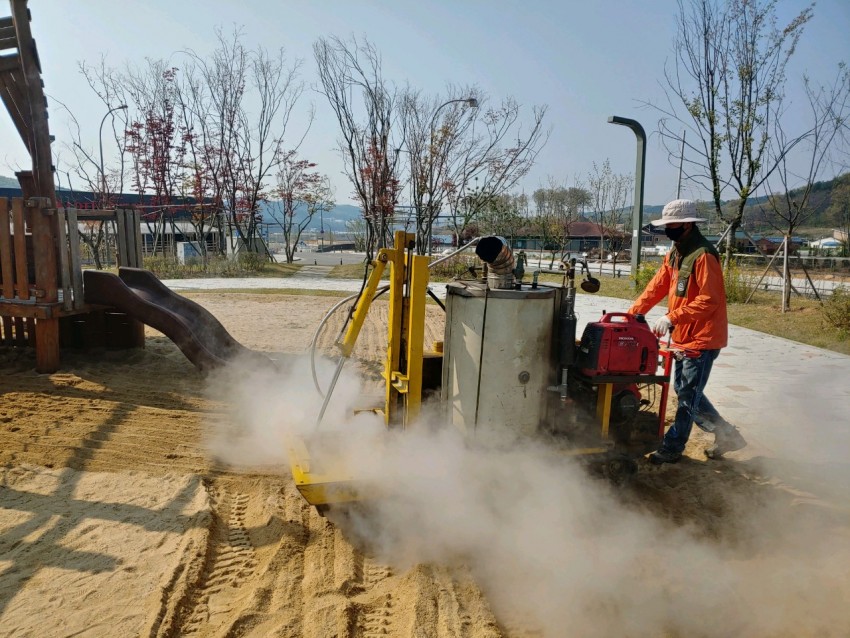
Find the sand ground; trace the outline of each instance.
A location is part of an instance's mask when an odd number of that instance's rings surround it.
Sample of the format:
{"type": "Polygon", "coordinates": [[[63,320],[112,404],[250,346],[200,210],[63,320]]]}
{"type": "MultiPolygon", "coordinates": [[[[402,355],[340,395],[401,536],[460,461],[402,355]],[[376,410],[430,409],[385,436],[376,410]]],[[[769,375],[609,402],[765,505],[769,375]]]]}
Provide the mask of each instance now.
{"type": "MultiPolygon", "coordinates": [[[[587,599],[572,625],[552,626],[557,602],[577,599],[576,590],[529,592],[522,575],[541,567],[518,563],[515,569],[521,602],[511,607],[512,595],[487,579],[498,570],[477,558],[451,560],[397,560],[345,526],[345,521],[321,516],[299,496],[285,465],[226,464],[208,452],[209,424],[229,419],[229,407],[168,339],[149,328],[144,351],[64,352],[61,373],[36,375],[31,352],[3,352],[0,388],[0,634],[14,636],[283,636],[367,638],[376,636],[459,637],[606,635],[589,629],[594,613],[600,620],[654,584],[651,556],[637,570],[633,590],[621,599],[587,599]]],[[[848,566],[850,522],[844,494],[819,494],[770,473],[744,453],[735,462],[705,463],[700,452],[709,441],[696,433],[685,461],[675,467],[642,471],[628,487],[603,493],[631,516],[651,521],[652,528],[699,545],[732,572],[739,591],[722,595],[750,606],[745,614],[735,601],[732,625],[698,623],[699,631],[662,606],[651,622],[623,628],[622,635],[850,635],[848,566]],[[766,537],[744,513],[768,512],[780,528],[797,528],[791,541],[775,529],[766,537]],[[832,550],[810,552],[803,541],[813,533],[832,550]],[[812,579],[783,590],[776,579],[812,579]],[[794,571],[812,561],[816,573],[794,571]],[[752,611],[755,605],[776,605],[776,610],[752,611]],[[804,529],[784,523],[804,520],[804,529]]],[[[320,320],[338,297],[204,293],[189,295],[217,316],[237,340],[286,364],[287,358],[303,352],[320,320]]],[[[380,311],[366,325],[356,353],[364,373],[373,375],[384,344],[380,311]]],[[[441,312],[430,307],[426,341],[442,336],[441,312]]],[[[659,582],[668,605],[680,598],[679,583],[659,582]]],[[[568,568],[541,546],[539,559],[568,568]]],[[[321,342],[327,346],[336,325],[334,318],[321,342]]],[[[708,605],[714,618],[724,616],[723,606],[708,605]]]]}

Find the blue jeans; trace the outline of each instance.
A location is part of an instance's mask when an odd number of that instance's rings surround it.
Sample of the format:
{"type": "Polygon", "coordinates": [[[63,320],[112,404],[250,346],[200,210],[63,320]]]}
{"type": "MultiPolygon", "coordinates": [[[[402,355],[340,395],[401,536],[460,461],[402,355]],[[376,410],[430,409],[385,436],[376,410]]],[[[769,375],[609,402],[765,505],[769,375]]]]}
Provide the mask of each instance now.
{"type": "Polygon", "coordinates": [[[675,362],[674,381],[674,389],[678,398],[678,406],[673,424],[666,433],[661,446],[664,450],[674,453],[682,453],[689,438],[693,422],[707,432],[714,432],[715,424],[723,421],[721,416],[703,392],[709,378],[713,363],[719,354],[719,350],[702,350],[699,356],[694,358],[686,357],[675,362]]]}

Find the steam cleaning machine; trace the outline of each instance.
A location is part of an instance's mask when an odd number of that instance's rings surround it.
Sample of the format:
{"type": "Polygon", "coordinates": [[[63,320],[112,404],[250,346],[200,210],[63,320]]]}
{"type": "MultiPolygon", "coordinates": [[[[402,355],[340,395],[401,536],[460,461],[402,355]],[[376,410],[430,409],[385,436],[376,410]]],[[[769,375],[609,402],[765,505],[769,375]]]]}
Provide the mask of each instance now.
{"type": "Polygon", "coordinates": [[[384,405],[374,408],[389,429],[414,428],[425,397],[437,398],[437,420],[475,440],[506,441],[534,437],[597,468],[617,482],[637,470],[635,460],[657,447],[663,435],[671,359],[642,316],[608,311],[597,321],[588,323],[577,342],[576,277],[585,274],[579,285],[586,293],[598,292],[601,283],[591,276],[586,261],[568,260],[561,268],[533,270],[530,284],[504,238],[485,236],[438,260],[414,254],[415,235],[398,230],[393,247],[379,250],[371,274],[352,307],[346,327],[337,342],[341,354],[312,436],[289,439],[288,448],[291,469],[298,489],[308,502],[319,507],[366,497],[333,450],[345,444],[321,434],[321,423],[343,365],[350,356],[372,301],[385,292],[389,293],[387,348],[382,376],[385,384],[384,405]],[[483,267],[481,275],[472,267],[470,279],[456,279],[446,285],[444,339],[426,352],[424,345],[426,299],[430,293],[442,305],[428,287],[430,268],[474,247],[483,267]],[[540,274],[557,274],[556,284],[539,282],[540,274]],[[389,285],[381,287],[382,277],[389,264],[389,285]]]}

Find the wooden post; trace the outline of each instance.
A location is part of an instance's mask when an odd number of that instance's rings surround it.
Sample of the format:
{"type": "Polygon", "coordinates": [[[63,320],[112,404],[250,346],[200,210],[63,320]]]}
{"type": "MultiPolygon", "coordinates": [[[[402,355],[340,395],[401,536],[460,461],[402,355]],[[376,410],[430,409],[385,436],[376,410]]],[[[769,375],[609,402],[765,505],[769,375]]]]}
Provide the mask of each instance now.
{"type": "MultiPolygon", "coordinates": [[[[43,296],[41,300],[48,303],[58,301],[58,289],[55,239],[57,235],[55,228],[56,217],[50,209],[37,208],[33,209],[33,244],[35,264],[35,285],[43,296]]],[[[60,360],[59,337],[59,322],[58,318],[38,319],[35,323],[36,371],[43,373],[55,372],[59,368],[60,360]]]]}
{"type": "Polygon", "coordinates": [[[12,200],[13,232],[13,236],[15,256],[15,286],[18,298],[22,300],[26,300],[30,299],[28,266],[25,225],[24,218],[24,206],[22,198],[15,198],[12,200]]]}
{"type": "Polygon", "coordinates": [[[2,281],[2,293],[3,297],[9,300],[13,299],[15,295],[14,286],[14,267],[12,259],[12,238],[10,228],[9,204],[8,199],[2,198],[0,201],[0,281],[2,281]]]}
{"type": "MultiPolygon", "coordinates": [[[[2,296],[8,300],[12,300],[15,296],[13,263],[12,258],[12,240],[10,228],[9,200],[3,197],[0,201],[0,281],[2,281],[2,296]]],[[[2,316],[3,344],[11,345],[13,338],[13,322],[11,317],[2,316]]]]}
{"type": "Polygon", "coordinates": [[[77,215],[75,209],[66,210],[66,217],[68,232],[68,239],[70,254],[70,268],[73,293],[74,308],[81,308],[84,304],[84,294],[80,255],[79,244],[80,243],[77,215]]]}
{"type": "Polygon", "coordinates": [[[141,212],[135,209],[132,213],[132,225],[134,242],[136,247],[136,267],[140,268],[144,268],[141,232],[141,212]]]}
{"type": "Polygon", "coordinates": [[[61,282],[63,307],[67,310],[73,309],[73,297],[71,287],[71,276],[69,264],[69,248],[66,231],[66,219],[59,208],[54,211],[55,221],[55,227],[57,234],[59,269],[61,282]]]}
{"type": "MultiPolygon", "coordinates": [[[[52,303],[58,301],[57,250],[56,242],[57,232],[56,225],[57,219],[54,209],[35,206],[30,208],[32,224],[33,256],[35,267],[35,285],[40,302],[52,303]]],[[[36,371],[40,373],[53,373],[59,368],[60,360],[59,335],[59,318],[30,319],[27,334],[30,341],[34,338],[36,353],[36,371]]],[[[35,190],[38,186],[30,172],[17,173],[25,200],[29,201],[37,195],[35,190]]]]}
{"type": "Polygon", "coordinates": [[[117,229],[116,237],[117,257],[116,261],[118,266],[130,266],[127,242],[127,238],[124,209],[116,209],[115,214],[117,229]]]}
{"type": "MultiPolygon", "coordinates": [[[[27,112],[29,116],[29,148],[33,164],[33,176],[38,196],[51,198],[51,207],[55,208],[55,192],[51,152],[51,142],[48,124],[47,103],[43,89],[43,83],[37,57],[36,46],[31,33],[29,12],[27,8],[27,0],[11,0],[11,6],[20,56],[20,60],[28,106],[27,112]]],[[[37,193],[25,194],[25,198],[31,197],[37,193]]]]}

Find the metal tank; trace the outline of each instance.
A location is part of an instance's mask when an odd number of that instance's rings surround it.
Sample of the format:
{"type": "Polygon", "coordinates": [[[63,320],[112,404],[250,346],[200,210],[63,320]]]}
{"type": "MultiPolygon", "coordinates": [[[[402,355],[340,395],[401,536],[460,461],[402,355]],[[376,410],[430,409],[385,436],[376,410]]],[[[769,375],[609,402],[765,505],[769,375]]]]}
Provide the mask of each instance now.
{"type": "Polygon", "coordinates": [[[534,434],[546,420],[547,388],[557,384],[557,366],[553,343],[557,314],[560,303],[560,289],[551,288],[489,289],[485,282],[453,282],[447,286],[442,395],[448,421],[466,433],[474,435],[507,433],[519,436],[534,434]]]}

